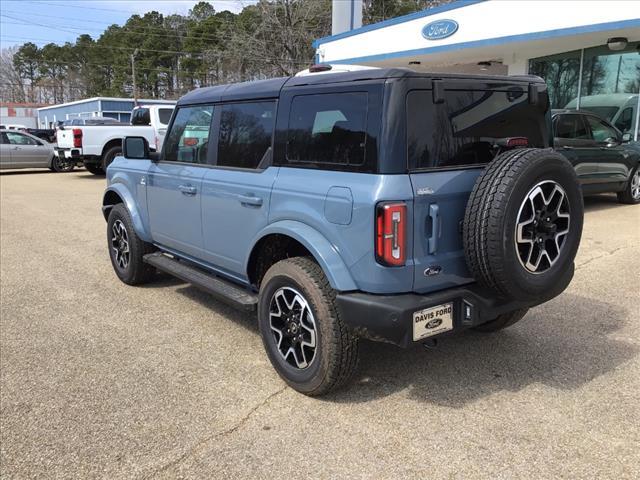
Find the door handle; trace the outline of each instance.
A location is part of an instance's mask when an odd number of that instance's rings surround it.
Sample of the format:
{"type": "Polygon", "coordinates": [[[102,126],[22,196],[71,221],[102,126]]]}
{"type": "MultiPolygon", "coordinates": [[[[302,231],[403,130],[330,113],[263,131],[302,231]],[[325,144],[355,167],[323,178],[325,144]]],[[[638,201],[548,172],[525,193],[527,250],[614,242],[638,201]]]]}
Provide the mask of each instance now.
{"type": "Polygon", "coordinates": [[[433,254],[437,251],[439,232],[439,206],[436,204],[431,204],[429,207],[429,216],[431,219],[431,235],[429,239],[428,244],[429,253],[433,254]]]}
{"type": "Polygon", "coordinates": [[[16,146],[12,147],[12,150],[19,150],[20,148],[19,146],[16,146]]]}
{"type": "Polygon", "coordinates": [[[238,198],[241,204],[247,206],[255,206],[260,207],[263,203],[263,199],[252,194],[247,194],[243,195],[238,195],[238,198]]]}
{"type": "Polygon", "coordinates": [[[197,192],[197,188],[191,185],[179,185],[179,190],[185,195],[194,196],[197,192]]]}
{"type": "Polygon", "coordinates": [[[575,148],[571,146],[566,146],[566,145],[562,147],[565,150],[572,150],[575,148]]]}

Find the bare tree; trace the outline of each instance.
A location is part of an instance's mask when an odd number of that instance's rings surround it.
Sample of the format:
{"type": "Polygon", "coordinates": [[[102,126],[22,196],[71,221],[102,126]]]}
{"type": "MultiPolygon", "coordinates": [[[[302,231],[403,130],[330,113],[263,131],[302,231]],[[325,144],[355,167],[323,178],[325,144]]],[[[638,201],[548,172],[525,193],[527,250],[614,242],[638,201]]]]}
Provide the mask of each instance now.
{"type": "Polygon", "coordinates": [[[0,99],[4,102],[25,102],[26,100],[24,81],[14,66],[13,59],[15,53],[17,49],[15,46],[11,48],[5,48],[0,51],[0,99]]]}

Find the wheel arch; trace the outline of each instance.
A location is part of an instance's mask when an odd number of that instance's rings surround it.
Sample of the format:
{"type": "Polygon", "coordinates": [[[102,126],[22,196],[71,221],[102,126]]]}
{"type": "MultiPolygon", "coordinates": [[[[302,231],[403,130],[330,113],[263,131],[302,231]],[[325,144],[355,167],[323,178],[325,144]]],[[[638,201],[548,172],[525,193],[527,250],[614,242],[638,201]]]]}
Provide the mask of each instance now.
{"type": "Polygon", "coordinates": [[[104,155],[105,155],[107,151],[114,147],[119,146],[122,148],[122,143],[123,139],[121,138],[113,138],[115,139],[110,139],[104,146],[100,155],[101,159],[104,159],[104,155]]]}
{"type": "Polygon", "coordinates": [[[151,237],[145,226],[136,203],[127,188],[122,184],[115,183],[109,186],[103,195],[102,206],[102,210],[105,220],[108,220],[109,214],[112,208],[116,205],[121,203],[125,205],[130,215],[137,235],[143,240],[147,242],[151,242],[151,237]]]}
{"type": "MultiPolygon", "coordinates": [[[[335,246],[322,234],[310,226],[297,221],[283,220],[272,224],[263,229],[256,237],[252,244],[251,252],[246,261],[244,267],[247,276],[252,284],[258,284],[260,272],[255,268],[266,244],[270,242],[286,241],[296,249],[304,249],[293,253],[306,253],[316,261],[327,277],[332,288],[339,291],[351,291],[359,289],[335,246]]],[[[288,258],[288,255],[276,259],[288,258]]]]}

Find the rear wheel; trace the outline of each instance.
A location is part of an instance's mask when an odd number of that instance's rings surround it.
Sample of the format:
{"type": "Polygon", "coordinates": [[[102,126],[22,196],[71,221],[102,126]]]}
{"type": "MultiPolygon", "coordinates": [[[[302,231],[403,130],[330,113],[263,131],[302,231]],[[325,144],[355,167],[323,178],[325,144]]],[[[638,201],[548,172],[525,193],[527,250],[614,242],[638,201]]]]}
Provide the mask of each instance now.
{"type": "Polygon", "coordinates": [[[321,268],[308,257],[295,257],[278,262],[268,270],[261,284],[258,312],[259,327],[266,351],[273,366],[286,383],[299,392],[312,396],[325,394],[341,386],[350,379],[357,365],[358,357],[358,338],[351,333],[343,322],[335,305],[335,294],[321,268]]]}
{"type": "Polygon", "coordinates": [[[75,165],[75,163],[65,157],[60,157],[55,154],[52,160],[50,169],[55,172],[59,173],[72,171],[75,165]]]}
{"type": "Polygon", "coordinates": [[[574,168],[563,156],[550,150],[532,149],[518,149],[505,152],[494,159],[476,181],[467,205],[463,225],[463,239],[465,255],[469,269],[477,280],[503,297],[522,300],[546,300],[562,292],[573,276],[574,262],[581,236],[583,219],[583,199],[574,168]]]}
{"type": "Polygon", "coordinates": [[[516,323],[522,319],[528,311],[528,309],[524,308],[505,313],[499,316],[495,319],[480,325],[473,327],[473,330],[485,333],[489,333],[501,330],[510,326],[516,323]]]}
{"type": "Polygon", "coordinates": [[[640,165],[637,165],[631,174],[629,180],[625,186],[625,189],[622,191],[617,193],[618,201],[622,203],[629,204],[635,204],[640,203],[640,165]]]}
{"type": "Polygon", "coordinates": [[[117,204],[111,210],[108,218],[107,229],[107,240],[111,262],[115,272],[122,282],[131,285],[136,285],[148,282],[155,273],[155,269],[149,265],[143,262],[143,256],[154,251],[153,245],[145,242],[137,236],[129,213],[123,204],[117,204]]]}
{"type": "Polygon", "coordinates": [[[89,164],[85,163],[85,168],[91,173],[95,175],[104,175],[105,171],[97,164],[93,164],[89,163],[89,164]]]}

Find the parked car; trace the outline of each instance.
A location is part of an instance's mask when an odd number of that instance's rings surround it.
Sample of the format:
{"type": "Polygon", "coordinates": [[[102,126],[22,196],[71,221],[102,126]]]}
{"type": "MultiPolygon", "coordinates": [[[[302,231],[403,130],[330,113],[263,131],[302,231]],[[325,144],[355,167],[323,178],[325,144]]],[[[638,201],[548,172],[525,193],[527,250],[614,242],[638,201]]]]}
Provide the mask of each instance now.
{"type": "Polygon", "coordinates": [[[28,133],[5,129],[0,131],[0,169],[41,168],[48,168],[56,172],[64,172],[71,171],[74,166],[72,162],[67,162],[63,159],[58,158],[54,153],[54,145],[51,144],[28,133]]]}
{"type": "Polygon", "coordinates": [[[575,168],[584,194],[590,194],[608,192],[616,192],[620,202],[633,204],[640,203],[640,149],[635,145],[630,144],[631,137],[630,133],[623,134],[610,123],[587,110],[555,110],[552,112],[555,149],[566,157],[575,168]]]}
{"type": "MultiPolygon", "coordinates": [[[[629,133],[633,136],[636,129],[638,102],[638,94],[628,93],[616,93],[612,94],[602,94],[580,97],[580,110],[588,110],[605,119],[623,133],[629,133]]],[[[569,109],[573,110],[577,109],[577,98],[565,105],[565,109],[569,109]]]]}
{"type": "Polygon", "coordinates": [[[490,333],[521,320],[529,309],[560,294],[571,280],[582,229],[583,202],[575,171],[566,158],[551,149],[548,89],[540,77],[489,77],[419,73],[406,69],[363,69],[352,72],[299,76],[198,89],[179,100],[161,153],[150,151],[146,138],[126,137],[123,154],[109,166],[103,204],[109,254],[117,278],[130,285],[151,281],[156,269],[166,271],[241,309],[257,311],[258,325],[268,357],[280,376],[293,388],[307,395],[321,395],[345,383],[356,368],[360,336],[405,347],[417,343],[433,344],[437,338],[471,328],[490,333]]]}
{"type": "Polygon", "coordinates": [[[156,150],[161,150],[166,133],[175,105],[144,105],[135,107],[132,112],[131,119],[131,124],[135,125],[152,126],[155,131],[156,137],[154,142],[156,150]]]}
{"type": "MultiPolygon", "coordinates": [[[[105,122],[98,117],[71,120],[75,122],[80,120],[85,121],[84,125],[62,125],[57,132],[56,136],[58,145],[56,149],[57,155],[75,163],[82,162],[87,170],[96,175],[102,175],[114,158],[122,153],[122,139],[126,136],[144,136],[154,151],[163,147],[159,140],[164,137],[161,131],[167,126],[160,121],[167,119],[165,115],[160,115],[158,111],[160,107],[155,107],[149,108],[153,113],[151,117],[153,121],[150,125],[142,125],[136,120],[135,124],[130,125],[119,122],[105,122]]],[[[131,116],[137,118],[138,114],[135,108],[131,116]]]]}

